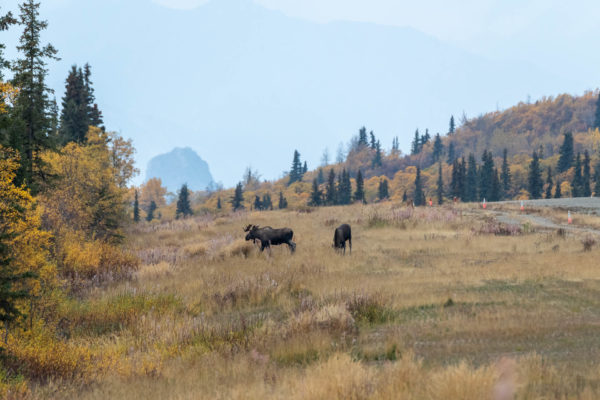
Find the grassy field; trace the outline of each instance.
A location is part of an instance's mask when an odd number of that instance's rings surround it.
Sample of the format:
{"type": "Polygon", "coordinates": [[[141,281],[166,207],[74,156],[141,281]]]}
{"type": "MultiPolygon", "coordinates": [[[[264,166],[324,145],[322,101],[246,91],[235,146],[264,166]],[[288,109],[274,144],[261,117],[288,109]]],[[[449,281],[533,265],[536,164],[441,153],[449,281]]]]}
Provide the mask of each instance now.
{"type": "Polygon", "coordinates": [[[131,279],[88,290],[64,310],[64,345],[87,349],[95,355],[85,374],[46,380],[33,390],[34,397],[50,398],[199,399],[273,398],[350,399],[567,399],[600,397],[600,268],[598,261],[600,250],[594,243],[584,251],[583,243],[590,237],[562,231],[536,231],[534,226],[501,225],[490,214],[467,205],[412,209],[389,204],[324,208],[308,212],[280,211],[197,217],[188,220],[138,225],[129,232],[128,247],[144,264],[131,279]],[[293,228],[298,249],[293,256],[285,246],[275,247],[270,256],[243,240],[243,227],[249,223],[293,228]],[[353,255],[340,256],[331,247],[334,228],[345,222],[353,225],[353,255]]]}

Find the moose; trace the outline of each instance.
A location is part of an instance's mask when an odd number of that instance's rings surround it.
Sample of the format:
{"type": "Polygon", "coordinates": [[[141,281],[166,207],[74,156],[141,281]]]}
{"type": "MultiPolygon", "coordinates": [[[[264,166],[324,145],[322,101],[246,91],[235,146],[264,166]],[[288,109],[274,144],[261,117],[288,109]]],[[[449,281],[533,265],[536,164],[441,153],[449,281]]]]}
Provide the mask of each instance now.
{"type": "Polygon", "coordinates": [[[342,224],[335,230],[333,247],[340,252],[342,248],[345,256],[346,246],[346,241],[349,241],[350,255],[352,250],[352,240],[351,229],[350,225],[346,224],[342,224]]]}
{"type": "Polygon", "coordinates": [[[291,252],[294,253],[297,244],[292,241],[293,237],[293,231],[289,228],[285,228],[275,229],[269,226],[260,228],[259,226],[251,224],[244,228],[244,232],[247,232],[246,241],[252,241],[256,242],[257,238],[261,243],[261,253],[266,248],[271,249],[271,245],[287,244],[289,247],[291,252]]]}

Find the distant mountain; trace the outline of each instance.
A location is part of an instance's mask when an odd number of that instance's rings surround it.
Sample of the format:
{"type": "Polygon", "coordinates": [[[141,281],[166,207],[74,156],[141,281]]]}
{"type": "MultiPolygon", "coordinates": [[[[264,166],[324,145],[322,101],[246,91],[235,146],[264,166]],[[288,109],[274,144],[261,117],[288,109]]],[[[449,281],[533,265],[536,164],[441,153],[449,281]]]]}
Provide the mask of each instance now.
{"type": "Polygon", "coordinates": [[[184,183],[187,183],[189,189],[194,191],[203,190],[213,182],[213,179],[208,165],[195,151],[188,147],[184,148],[176,148],[169,153],[160,155],[151,159],[146,170],[146,180],[153,178],[160,178],[164,186],[171,192],[176,193],[184,183]]]}
{"type": "MultiPolygon", "coordinates": [[[[290,17],[248,0],[212,0],[195,9],[187,11],[167,9],[148,0],[60,0],[44,7],[41,16],[50,23],[43,39],[58,47],[62,61],[50,64],[52,84],[59,99],[64,94],[64,82],[71,64],[91,62],[97,99],[108,127],[134,139],[138,161],[142,166],[162,149],[185,145],[212,150],[203,154],[220,181],[231,187],[240,179],[245,168],[250,165],[266,179],[276,178],[291,165],[294,149],[298,150],[311,169],[317,165],[326,146],[332,155],[340,142],[346,142],[363,124],[373,129],[385,148],[389,148],[393,137],[399,136],[401,148],[407,152],[416,127],[429,128],[431,133],[445,133],[450,115],[461,116],[464,110],[469,117],[531,97],[535,99],[547,94],[566,92],[581,85],[573,80],[555,76],[523,62],[492,61],[467,52],[413,29],[354,22],[317,23],[290,17]]],[[[12,49],[16,43],[18,29],[14,28],[6,46],[12,49]]]]}

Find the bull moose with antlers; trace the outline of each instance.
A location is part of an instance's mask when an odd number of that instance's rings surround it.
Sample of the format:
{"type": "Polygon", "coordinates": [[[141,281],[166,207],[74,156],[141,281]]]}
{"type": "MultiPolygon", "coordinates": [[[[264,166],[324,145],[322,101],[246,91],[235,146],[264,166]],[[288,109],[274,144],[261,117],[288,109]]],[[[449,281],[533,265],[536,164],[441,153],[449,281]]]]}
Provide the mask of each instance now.
{"type": "Polygon", "coordinates": [[[248,232],[245,239],[248,241],[253,239],[254,243],[257,239],[261,241],[261,253],[266,248],[271,249],[271,245],[287,244],[293,254],[296,248],[296,243],[292,242],[293,236],[293,231],[289,228],[285,228],[275,229],[269,226],[260,228],[259,226],[251,224],[244,228],[244,232],[248,232]]]}

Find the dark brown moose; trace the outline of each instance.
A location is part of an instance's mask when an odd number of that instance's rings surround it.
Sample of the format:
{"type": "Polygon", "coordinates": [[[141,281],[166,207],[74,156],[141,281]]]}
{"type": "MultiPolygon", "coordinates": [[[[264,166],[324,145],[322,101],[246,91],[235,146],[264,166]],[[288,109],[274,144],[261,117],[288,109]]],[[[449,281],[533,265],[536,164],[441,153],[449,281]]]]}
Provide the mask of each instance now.
{"type": "Polygon", "coordinates": [[[346,224],[342,224],[335,230],[333,247],[337,250],[343,249],[343,254],[345,254],[346,248],[346,241],[349,241],[349,245],[350,253],[351,255],[352,247],[352,240],[351,229],[350,225],[346,224]]]}
{"type": "Polygon", "coordinates": [[[285,228],[275,229],[271,227],[260,227],[256,225],[248,225],[244,230],[247,234],[245,239],[248,241],[251,240],[255,242],[258,239],[261,243],[261,253],[266,248],[271,249],[271,245],[287,244],[293,254],[296,248],[296,243],[292,242],[293,236],[293,231],[289,228],[285,228]]]}

